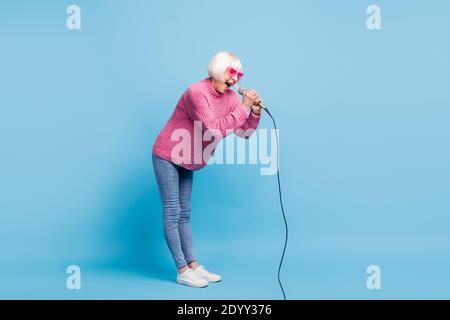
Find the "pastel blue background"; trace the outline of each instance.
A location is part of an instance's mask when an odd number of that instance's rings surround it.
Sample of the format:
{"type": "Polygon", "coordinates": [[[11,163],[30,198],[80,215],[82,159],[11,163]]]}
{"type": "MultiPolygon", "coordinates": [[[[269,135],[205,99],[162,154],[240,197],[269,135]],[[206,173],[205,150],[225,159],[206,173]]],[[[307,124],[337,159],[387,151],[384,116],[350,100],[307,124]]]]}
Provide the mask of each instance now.
{"type": "MultiPolygon", "coordinates": [[[[239,54],[246,73],[244,84],[260,91],[276,117],[281,133],[281,174],[290,238],[282,276],[288,299],[335,298],[379,299],[408,298],[450,298],[450,148],[450,81],[449,1],[232,1],[92,1],[0,1],[0,298],[110,299],[281,299],[276,273],[285,235],[278,202],[275,176],[261,176],[257,165],[212,166],[195,173],[192,219],[197,252],[201,262],[224,277],[224,282],[199,290],[175,285],[173,263],[163,238],[160,204],[151,162],[151,145],[187,85],[205,77],[206,64],[214,52],[225,49],[239,54]],[[366,7],[375,2],[382,10],[382,31],[369,31],[366,27],[366,7]],[[66,7],[75,2],[82,9],[82,30],[66,30],[66,7]],[[66,290],[66,268],[73,263],[82,269],[82,291],[66,290]],[[366,287],[366,268],[374,263],[382,269],[382,290],[369,291],[366,287]]],[[[260,128],[272,128],[269,118],[265,115],[260,128]]]]}

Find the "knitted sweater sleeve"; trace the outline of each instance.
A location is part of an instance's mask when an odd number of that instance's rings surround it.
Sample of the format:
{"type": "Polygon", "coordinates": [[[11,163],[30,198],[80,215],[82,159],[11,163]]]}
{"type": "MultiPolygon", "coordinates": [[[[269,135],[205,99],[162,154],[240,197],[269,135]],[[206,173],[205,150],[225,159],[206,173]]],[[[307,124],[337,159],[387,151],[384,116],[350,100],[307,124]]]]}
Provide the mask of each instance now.
{"type": "Polygon", "coordinates": [[[186,105],[186,111],[193,120],[200,121],[205,125],[205,127],[211,130],[219,130],[222,135],[224,136],[242,126],[247,121],[247,115],[243,107],[239,105],[234,105],[230,113],[223,117],[216,117],[207,99],[201,91],[190,88],[186,92],[185,99],[186,105]]]}

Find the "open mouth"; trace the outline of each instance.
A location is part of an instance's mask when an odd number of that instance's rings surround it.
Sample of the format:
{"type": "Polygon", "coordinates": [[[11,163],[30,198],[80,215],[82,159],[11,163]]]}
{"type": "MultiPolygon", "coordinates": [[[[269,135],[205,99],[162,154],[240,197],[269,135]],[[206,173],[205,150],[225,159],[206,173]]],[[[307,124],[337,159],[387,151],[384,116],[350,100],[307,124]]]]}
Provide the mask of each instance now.
{"type": "Polygon", "coordinates": [[[233,84],[229,83],[230,82],[225,82],[225,84],[226,84],[229,89],[233,84]]]}

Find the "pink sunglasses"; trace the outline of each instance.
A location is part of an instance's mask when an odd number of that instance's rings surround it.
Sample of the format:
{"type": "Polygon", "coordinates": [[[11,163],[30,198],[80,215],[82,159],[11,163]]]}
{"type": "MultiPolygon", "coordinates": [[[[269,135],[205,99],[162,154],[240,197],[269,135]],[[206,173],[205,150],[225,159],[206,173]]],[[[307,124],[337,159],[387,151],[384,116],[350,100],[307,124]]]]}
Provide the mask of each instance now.
{"type": "Polygon", "coordinates": [[[228,75],[230,78],[234,78],[237,74],[237,79],[240,80],[244,75],[245,74],[241,71],[239,71],[232,67],[228,67],[227,70],[228,75]]]}

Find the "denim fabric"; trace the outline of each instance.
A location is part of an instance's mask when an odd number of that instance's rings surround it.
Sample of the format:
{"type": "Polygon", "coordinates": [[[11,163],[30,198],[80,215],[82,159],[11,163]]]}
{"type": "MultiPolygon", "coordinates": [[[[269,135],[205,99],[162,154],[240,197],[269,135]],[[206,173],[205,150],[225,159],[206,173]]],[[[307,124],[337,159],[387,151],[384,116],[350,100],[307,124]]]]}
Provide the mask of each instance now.
{"type": "Polygon", "coordinates": [[[157,181],[163,209],[163,221],[165,238],[177,268],[179,269],[196,260],[193,245],[192,232],[190,222],[190,199],[193,181],[193,171],[178,166],[153,154],[152,158],[154,170],[157,181]]]}

